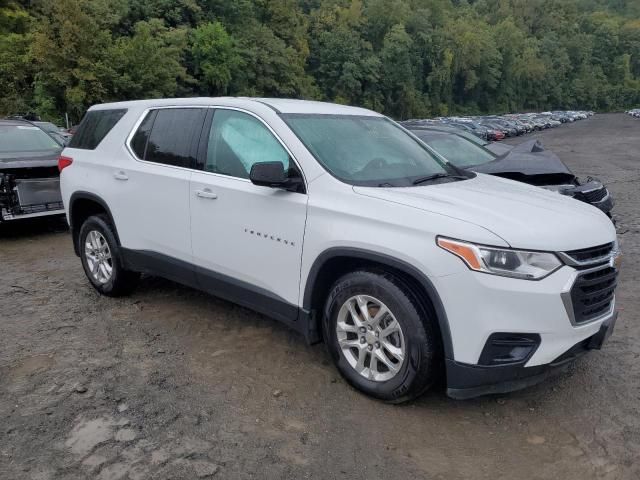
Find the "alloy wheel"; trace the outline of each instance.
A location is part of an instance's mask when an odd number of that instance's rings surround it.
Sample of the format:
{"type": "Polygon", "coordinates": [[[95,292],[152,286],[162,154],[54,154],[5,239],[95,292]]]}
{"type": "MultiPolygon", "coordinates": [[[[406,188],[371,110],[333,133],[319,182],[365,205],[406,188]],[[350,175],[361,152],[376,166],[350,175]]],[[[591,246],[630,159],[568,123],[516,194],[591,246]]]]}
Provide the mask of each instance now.
{"type": "Polygon", "coordinates": [[[100,284],[105,284],[111,279],[113,272],[113,261],[110,249],[106,239],[102,233],[96,230],[92,230],[86,236],[84,252],[88,268],[93,279],[100,284]]]}
{"type": "Polygon", "coordinates": [[[371,296],[363,295],[358,295],[350,298],[343,304],[338,314],[336,329],[338,343],[345,358],[354,370],[367,379],[378,382],[388,381],[400,371],[406,356],[406,349],[404,337],[400,324],[389,308],[381,301],[371,296]]]}

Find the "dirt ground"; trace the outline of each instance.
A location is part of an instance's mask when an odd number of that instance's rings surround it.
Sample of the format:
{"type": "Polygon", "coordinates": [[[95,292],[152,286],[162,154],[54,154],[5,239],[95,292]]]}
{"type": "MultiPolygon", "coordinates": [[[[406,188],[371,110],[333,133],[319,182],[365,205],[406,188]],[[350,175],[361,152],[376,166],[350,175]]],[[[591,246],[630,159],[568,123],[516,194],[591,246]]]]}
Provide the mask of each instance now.
{"type": "Polygon", "coordinates": [[[465,401],[448,400],[441,388],[406,406],[389,406],[361,395],[347,385],[332,366],[323,345],[307,346],[303,339],[272,320],[191,289],[158,279],[146,278],[133,296],[117,300],[99,297],[87,282],[63,221],[18,223],[0,230],[0,479],[167,479],[171,478],[344,479],[640,479],[640,247],[640,121],[621,115],[604,115],[544,132],[538,136],[579,174],[596,176],[605,181],[616,198],[618,227],[625,255],[618,293],[619,323],[605,350],[590,353],[557,378],[517,393],[465,401]]]}

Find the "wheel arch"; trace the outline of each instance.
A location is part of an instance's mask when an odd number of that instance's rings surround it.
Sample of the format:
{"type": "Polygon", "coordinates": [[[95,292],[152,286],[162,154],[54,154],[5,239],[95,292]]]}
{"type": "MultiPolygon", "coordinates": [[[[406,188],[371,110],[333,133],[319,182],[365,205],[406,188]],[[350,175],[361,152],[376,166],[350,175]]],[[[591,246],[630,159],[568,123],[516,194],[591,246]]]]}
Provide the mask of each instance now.
{"type": "Polygon", "coordinates": [[[450,359],[454,359],[451,334],[445,309],[438,293],[430,279],[415,267],[404,261],[388,255],[359,248],[344,248],[340,247],[326,250],[316,258],[308,274],[303,296],[303,312],[306,312],[308,320],[308,338],[312,340],[318,340],[322,338],[321,323],[323,316],[324,303],[331,287],[336,280],[344,274],[359,268],[380,268],[397,275],[405,282],[412,292],[435,316],[440,334],[445,357],[450,359]]]}
{"type": "Polygon", "coordinates": [[[72,193],[69,204],[69,221],[75,253],[79,255],[78,235],[83,222],[91,215],[100,214],[106,214],[113,228],[115,237],[120,246],[120,242],[114,220],[110,210],[106,202],[99,196],[89,192],[79,191],[72,193]]]}

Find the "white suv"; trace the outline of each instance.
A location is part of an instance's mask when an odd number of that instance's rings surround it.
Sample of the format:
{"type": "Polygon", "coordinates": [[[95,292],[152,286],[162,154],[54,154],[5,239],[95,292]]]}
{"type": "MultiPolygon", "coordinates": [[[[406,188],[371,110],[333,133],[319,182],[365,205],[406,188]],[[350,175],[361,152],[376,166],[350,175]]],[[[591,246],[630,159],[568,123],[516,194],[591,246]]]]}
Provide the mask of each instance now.
{"type": "Polygon", "coordinates": [[[339,371],[354,387],[385,401],[400,402],[422,394],[444,371],[449,395],[458,398],[508,391],[537,382],[557,367],[587,350],[600,347],[614,328],[618,247],[612,222],[595,207],[536,187],[456,169],[403,128],[382,115],[364,109],[309,101],[237,98],[192,98],[125,102],[92,106],[60,161],[62,194],[76,252],[92,285],[105,296],[129,293],[141,272],[162,276],[203,290],[281,320],[314,342],[324,339],[339,371]]]}

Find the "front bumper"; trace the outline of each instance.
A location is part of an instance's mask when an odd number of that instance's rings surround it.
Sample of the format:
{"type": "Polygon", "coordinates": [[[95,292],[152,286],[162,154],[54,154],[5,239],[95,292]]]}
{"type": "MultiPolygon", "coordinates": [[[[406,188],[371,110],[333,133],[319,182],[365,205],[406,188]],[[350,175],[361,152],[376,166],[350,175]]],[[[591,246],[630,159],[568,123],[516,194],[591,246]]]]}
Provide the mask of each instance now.
{"type": "Polygon", "coordinates": [[[560,193],[567,195],[594,206],[610,216],[615,203],[609,191],[599,180],[593,179],[590,178],[588,182],[577,186],[573,186],[560,190],[560,193]]]}
{"type": "MultiPolygon", "coordinates": [[[[528,361],[528,367],[550,363],[577,343],[597,333],[601,324],[613,315],[615,299],[609,314],[577,325],[572,324],[570,306],[566,298],[573,289],[579,276],[575,268],[566,265],[541,281],[521,280],[469,271],[432,279],[446,310],[453,350],[453,361],[469,364],[478,364],[487,340],[496,332],[507,332],[540,335],[540,344],[528,361]]],[[[607,263],[603,268],[609,268],[607,263]]]]}
{"type": "Polygon", "coordinates": [[[0,187],[0,222],[53,215],[60,215],[65,214],[61,196],[59,177],[39,178],[20,178],[14,179],[4,175],[0,187]]]}
{"type": "Polygon", "coordinates": [[[467,399],[490,394],[501,394],[532,386],[561,371],[572,361],[593,349],[600,349],[612,333],[617,319],[615,312],[609,319],[601,324],[597,333],[579,342],[548,364],[526,367],[524,363],[506,365],[484,366],[460,363],[453,360],[447,360],[446,364],[447,378],[447,395],[455,399],[467,399]]]}
{"type": "Polygon", "coordinates": [[[588,269],[565,266],[540,281],[527,281],[468,271],[435,278],[435,285],[446,308],[453,353],[446,361],[448,386],[452,397],[467,398],[488,393],[497,393],[515,390],[540,381],[583,350],[599,348],[615,324],[615,298],[611,289],[615,289],[615,263],[613,259],[588,269]],[[599,299],[581,298],[582,288],[592,288],[592,284],[611,290],[608,305],[599,299]],[[583,300],[603,307],[597,311],[584,310],[583,300]],[[611,282],[602,287],[600,281],[611,282]]]}

